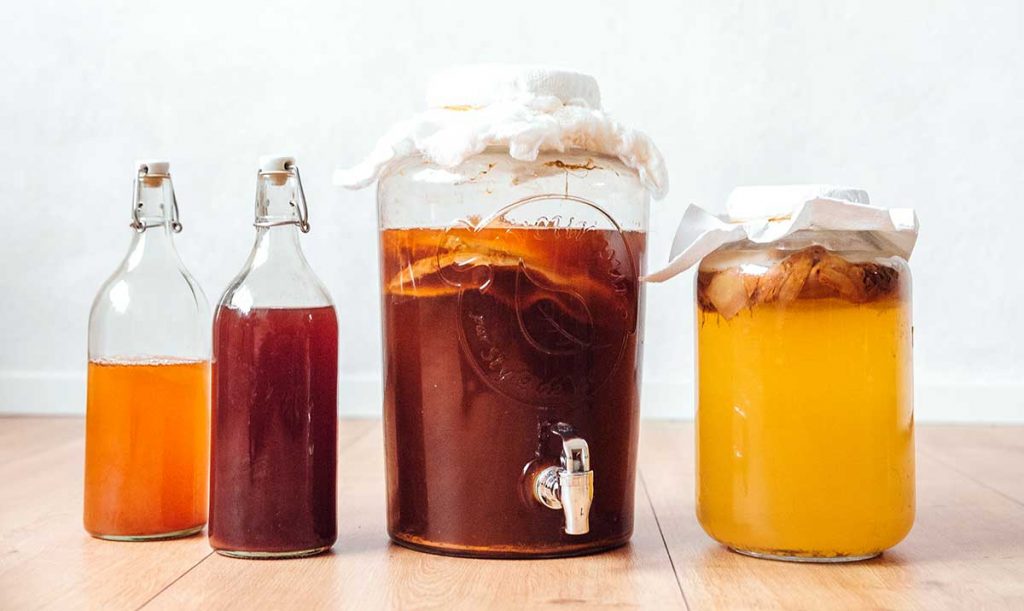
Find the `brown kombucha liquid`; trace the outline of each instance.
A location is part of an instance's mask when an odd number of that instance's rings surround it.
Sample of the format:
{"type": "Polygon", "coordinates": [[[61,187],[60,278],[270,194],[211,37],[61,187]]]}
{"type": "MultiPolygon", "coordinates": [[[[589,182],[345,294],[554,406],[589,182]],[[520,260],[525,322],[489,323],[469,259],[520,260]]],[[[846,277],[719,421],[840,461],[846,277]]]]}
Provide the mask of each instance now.
{"type": "Polygon", "coordinates": [[[385,416],[389,533],[400,544],[440,553],[496,557],[572,555],[625,544],[632,532],[634,483],[638,429],[642,288],[639,282],[646,234],[579,227],[488,226],[441,229],[386,229],[381,234],[385,371],[385,416]],[[595,489],[588,535],[566,535],[562,511],[546,508],[532,497],[532,477],[545,467],[559,464],[560,444],[549,432],[558,423],[567,424],[589,444],[595,489]]]}

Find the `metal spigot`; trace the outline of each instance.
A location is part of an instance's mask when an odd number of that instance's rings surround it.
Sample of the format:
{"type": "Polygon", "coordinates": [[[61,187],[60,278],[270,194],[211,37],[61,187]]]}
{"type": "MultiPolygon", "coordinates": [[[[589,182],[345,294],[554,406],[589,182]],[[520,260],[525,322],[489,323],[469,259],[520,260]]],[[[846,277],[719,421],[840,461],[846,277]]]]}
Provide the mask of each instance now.
{"type": "Polygon", "coordinates": [[[589,447],[585,440],[569,433],[566,427],[558,427],[554,431],[562,439],[561,467],[554,466],[546,468],[537,475],[534,487],[534,496],[540,503],[552,509],[563,509],[565,522],[564,531],[570,535],[583,535],[589,532],[589,517],[594,491],[594,475],[590,467],[589,447]]]}

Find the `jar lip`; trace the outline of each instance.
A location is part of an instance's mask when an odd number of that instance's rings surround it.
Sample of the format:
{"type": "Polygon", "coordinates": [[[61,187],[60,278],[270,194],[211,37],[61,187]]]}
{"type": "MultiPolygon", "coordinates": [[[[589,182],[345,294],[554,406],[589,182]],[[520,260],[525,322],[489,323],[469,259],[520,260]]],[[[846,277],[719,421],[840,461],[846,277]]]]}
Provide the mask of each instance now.
{"type": "MultiPolygon", "coordinates": [[[[509,167],[528,167],[534,164],[563,172],[574,173],[584,173],[592,171],[610,171],[620,175],[628,175],[631,179],[641,183],[640,177],[637,171],[625,164],[616,156],[601,152],[582,149],[569,149],[563,152],[555,151],[541,151],[533,161],[520,160],[510,156],[507,149],[499,145],[487,147],[482,151],[466,158],[456,165],[443,164],[422,153],[415,153],[388,165],[380,174],[379,181],[383,181],[416,168],[429,168],[444,172],[450,173],[453,179],[457,178],[459,172],[482,162],[500,163],[509,167]]],[[[640,183],[637,188],[643,188],[640,183]]]]}
{"type": "Polygon", "coordinates": [[[788,239],[773,242],[761,243],[748,240],[726,244],[711,252],[701,259],[701,263],[724,256],[735,255],[740,258],[743,254],[755,255],[777,253],[790,253],[812,247],[821,247],[829,252],[840,256],[851,255],[861,255],[886,258],[896,257],[905,260],[900,254],[895,252],[890,245],[873,233],[849,230],[845,231],[834,231],[810,232],[806,235],[793,235],[788,239]]]}
{"type": "MultiPolygon", "coordinates": [[[[576,147],[568,148],[563,151],[547,150],[539,151],[535,159],[531,160],[517,158],[510,155],[508,147],[504,145],[494,144],[486,147],[480,152],[468,156],[461,161],[464,163],[485,156],[491,155],[506,158],[511,161],[524,164],[543,162],[549,158],[568,157],[588,157],[614,163],[626,169],[633,174],[639,174],[636,170],[627,166],[616,156],[605,152],[576,147]]],[[[461,165],[451,166],[437,162],[424,153],[417,153],[411,157],[439,166],[452,168],[461,165]]]]}

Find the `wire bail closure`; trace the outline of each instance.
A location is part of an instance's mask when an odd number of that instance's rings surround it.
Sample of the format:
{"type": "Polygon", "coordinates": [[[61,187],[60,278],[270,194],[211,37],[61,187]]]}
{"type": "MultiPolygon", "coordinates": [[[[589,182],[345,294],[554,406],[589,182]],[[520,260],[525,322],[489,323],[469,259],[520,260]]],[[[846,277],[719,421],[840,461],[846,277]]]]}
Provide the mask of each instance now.
{"type": "Polygon", "coordinates": [[[258,171],[256,176],[276,174],[289,174],[294,173],[298,187],[297,192],[298,197],[289,203],[296,208],[298,213],[298,219],[294,220],[290,219],[273,221],[262,221],[257,219],[254,223],[254,227],[270,227],[294,224],[298,226],[303,233],[309,233],[310,229],[308,208],[300,173],[298,165],[290,161],[285,164],[283,172],[277,171],[258,171]]]}
{"type": "MultiPolygon", "coordinates": [[[[150,175],[148,165],[141,165],[134,182],[134,194],[131,213],[132,219],[130,227],[138,233],[144,233],[146,229],[163,226],[165,222],[153,223],[144,223],[139,215],[143,209],[142,192],[142,184],[144,179],[150,175]]],[[[171,174],[156,174],[152,176],[159,176],[167,180],[170,187],[171,197],[171,216],[170,227],[174,233],[180,233],[183,227],[179,219],[179,212],[171,174]]]]}

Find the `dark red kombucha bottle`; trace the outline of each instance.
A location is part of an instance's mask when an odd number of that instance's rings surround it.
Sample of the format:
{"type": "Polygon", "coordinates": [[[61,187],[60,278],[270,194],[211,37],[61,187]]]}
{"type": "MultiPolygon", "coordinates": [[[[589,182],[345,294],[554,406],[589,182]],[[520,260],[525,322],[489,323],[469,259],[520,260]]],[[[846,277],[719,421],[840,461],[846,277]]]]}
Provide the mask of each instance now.
{"type": "Polygon", "coordinates": [[[257,186],[256,243],[247,264],[222,297],[213,324],[213,375],[210,513],[209,532],[211,546],[222,555],[250,558],[277,558],[307,556],[327,551],[336,540],[337,382],[338,342],[337,318],[330,297],[305,260],[299,242],[299,232],[308,230],[305,203],[293,159],[277,157],[262,160],[257,186]]]}

